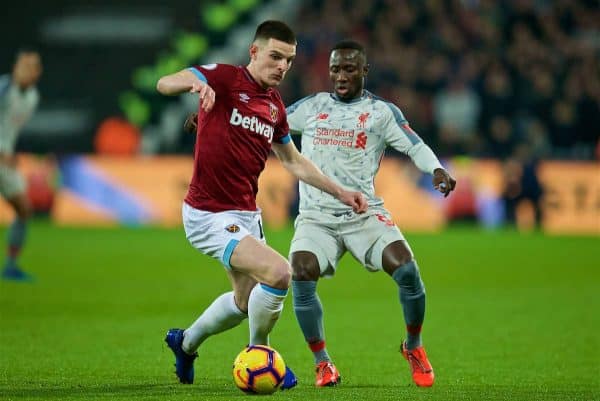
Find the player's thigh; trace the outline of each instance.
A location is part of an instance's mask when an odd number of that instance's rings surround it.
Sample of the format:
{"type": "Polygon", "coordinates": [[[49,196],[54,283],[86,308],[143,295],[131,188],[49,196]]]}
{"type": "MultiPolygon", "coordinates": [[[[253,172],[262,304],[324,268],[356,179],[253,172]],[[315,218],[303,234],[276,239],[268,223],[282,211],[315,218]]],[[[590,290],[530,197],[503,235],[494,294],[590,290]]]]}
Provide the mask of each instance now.
{"type": "Polygon", "coordinates": [[[260,212],[225,211],[215,213],[196,209],[184,203],[182,209],[183,223],[186,236],[191,245],[199,251],[220,261],[227,269],[231,269],[230,260],[233,252],[242,239],[248,236],[255,236],[259,242],[264,242],[260,221],[260,212]]]}
{"type": "Polygon", "coordinates": [[[23,220],[28,219],[31,213],[31,209],[29,201],[25,192],[21,192],[7,198],[7,202],[11,205],[20,219],[23,220]]]}
{"type": "MultiPolygon", "coordinates": [[[[296,260],[293,254],[300,254],[300,252],[307,252],[313,254],[316,258],[321,276],[332,276],[335,272],[339,260],[345,251],[343,243],[330,223],[324,222],[318,222],[313,219],[308,219],[300,216],[296,219],[294,235],[290,247],[290,260],[296,260]]],[[[296,263],[296,266],[292,266],[294,270],[301,268],[296,263]]]]}
{"type": "Polygon", "coordinates": [[[231,270],[248,275],[258,282],[264,283],[275,288],[288,289],[291,276],[291,269],[287,260],[281,255],[273,249],[261,241],[251,235],[247,235],[235,246],[230,259],[231,270]]]}
{"type": "Polygon", "coordinates": [[[0,165],[0,193],[13,207],[20,217],[26,217],[30,208],[26,197],[26,187],[24,178],[17,170],[11,167],[0,165]]]}
{"type": "Polygon", "coordinates": [[[389,213],[385,209],[381,208],[372,211],[370,214],[363,217],[358,217],[358,220],[348,228],[344,235],[344,239],[346,247],[361,264],[370,271],[376,271],[384,269],[383,262],[383,253],[385,248],[392,243],[399,241],[404,241],[404,237],[398,228],[393,222],[389,213]]]}

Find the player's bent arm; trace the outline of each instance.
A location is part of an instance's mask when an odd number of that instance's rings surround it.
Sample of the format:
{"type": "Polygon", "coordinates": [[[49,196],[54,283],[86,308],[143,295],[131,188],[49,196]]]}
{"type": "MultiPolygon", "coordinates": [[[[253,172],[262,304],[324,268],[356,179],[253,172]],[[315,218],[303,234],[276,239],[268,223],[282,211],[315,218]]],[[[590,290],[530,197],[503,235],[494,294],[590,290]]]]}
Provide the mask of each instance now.
{"type": "Polygon", "coordinates": [[[343,189],[322,173],[320,169],[312,162],[300,154],[293,142],[291,141],[285,144],[273,143],[272,149],[283,165],[288,171],[300,180],[325,192],[337,198],[341,195],[343,189]]]}
{"type": "Polygon", "coordinates": [[[277,157],[281,160],[285,168],[302,181],[332,195],[341,202],[351,207],[357,213],[364,213],[368,207],[368,203],[362,193],[358,192],[345,190],[323,174],[317,166],[299,153],[292,141],[285,144],[280,144],[274,143],[272,148],[277,157]]]}
{"type": "Polygon", "coordinates": [[[158,92],[164,95],[170,95],[168,96],[178,95],[182,93],[191,91],[195,87],[206,85],[206,83],[198,78],[194,73],[187,69],[172,74],[164,76],[159,79],[156,87],[158,92]]]}

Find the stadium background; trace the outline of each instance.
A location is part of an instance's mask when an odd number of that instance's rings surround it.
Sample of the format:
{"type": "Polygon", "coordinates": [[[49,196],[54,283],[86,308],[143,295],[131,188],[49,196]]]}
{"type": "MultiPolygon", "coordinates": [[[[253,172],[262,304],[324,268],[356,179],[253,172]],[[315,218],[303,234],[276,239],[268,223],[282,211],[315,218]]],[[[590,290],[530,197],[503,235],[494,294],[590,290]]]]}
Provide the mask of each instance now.
{"type": "MultiPolygon", "coordinates": [[[[185,1],[67,1],[41,2],[28,0],[8,3],[2,13],[0,72],[9,72],[18,47],[31,44],[40,50],[44,65],[40,108],[19,139],[20,167],[26,174],[36,214],[22,260],[38,280],[27,286],[0,282],[0,399],[228,399],[239,396],[230,381],[228,366],[247,335],[242,327],[208,343],[199,360],[199,385],[187,389],[173,385],[170,356],[161,346],[162,331],[170,325],[184,325],[228,285],[218,265],[192,251],[179,228],[180,205],[191,171],[192,136],[182,133],[182,120],[197,106],[194,97],[162,98],[154,90],[157,77],[195,63],[215,62],[246,63],[248,42],[257,23],[269,17],[288,21],[298,34],[298,58],[280,90],[287,104],[314,91],[328,90],[327,59],[330,45],[349,36],[366,44],[371,66],[367,89],[398,104],[421,137],[441,156],[460,182],[457,191],[446,201],[430,190],[428,181],[402,156],[389,151],[375,185],[417,254],[428,289],[429,305],[425,336],[439,380],[430,393],[414,392],[396,349],[403,329],[394,289],[385,275],[366,276],[351,259],[345,258],[338,278],[319,284],[325,305],[328,338],[346,382],[328,397],[342,399],[599,399],[599,311],[600,158],[600,13],[597,1],[516,0],[512,1],[305,1],[217,0],[192,3],[185,1]]],[[[295,182],[271,159],[260,186],[259,199],[273,246],[287,254],[296,200],[295,182]]],[[[304,385],[285,399],[319,399],[311,385],[312,367],[288,302],[272,341],[297,370],[304,385]]],[[[4,235],[12,213],[0,202],[0,234],[4,235]]]]}

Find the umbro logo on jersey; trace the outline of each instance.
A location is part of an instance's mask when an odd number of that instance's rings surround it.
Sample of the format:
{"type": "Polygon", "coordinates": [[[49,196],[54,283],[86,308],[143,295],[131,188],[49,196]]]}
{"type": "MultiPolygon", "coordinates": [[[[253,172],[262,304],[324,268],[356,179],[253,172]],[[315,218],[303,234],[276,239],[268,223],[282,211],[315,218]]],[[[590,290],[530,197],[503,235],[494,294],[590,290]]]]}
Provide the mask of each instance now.
{"type": "Polygon", "coordinates": [[[234,126],[240,126],[245,129],[255,133],[263,136],[268,139],[268,142],[271,143],[273,138],[274,131],[274,127],[265,123],[261,122],[256,116],[248,117],[241,114],[237,108],[233,108],[230,120],[230,124],[234,126]]]}
{"type": "Polygon", "coordinates": [[[329,114],[325,113],[320,113],[317,115],[317,119],[320,120],[326,120],[328,118],[329,114]]]}
{"type": "Polygon", "coordinates": [[[226,225],[225,230],[231,233],[236,233],[240,231],[240,227],[234,224],[231,224],[227,226],[226,225]]]}
{"type": "Polygon", "coordinates": [[[241,102],[248,103],[248,102],[250,99],[250,97],[245,93],[240,93],[239,95],[239,99],[241,102]]]}

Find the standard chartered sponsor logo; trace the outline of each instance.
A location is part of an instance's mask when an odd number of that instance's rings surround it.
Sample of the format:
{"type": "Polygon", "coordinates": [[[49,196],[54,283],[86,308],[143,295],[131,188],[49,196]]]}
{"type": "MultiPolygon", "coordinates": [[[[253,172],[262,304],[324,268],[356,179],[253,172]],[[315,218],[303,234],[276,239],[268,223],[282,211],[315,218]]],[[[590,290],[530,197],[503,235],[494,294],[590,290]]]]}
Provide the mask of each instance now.
{"type": "Polygon", "coordinates": [[[345,130],[337,128],[333,129],[325,128],[317,128],[313,140],[313,145],[328,145],[333,146],[352,147],[355,135],[355,131],[353,129],[349,130],[345,130]]]}
{"type": "Polygon", "coordinates": [[[273,138],[274,131],[274,127],[268,124],[261,122],[256,116],[248,117],[241,114],[237,108],[233,108],[230,120],[230,124],[234,126],[240,126],[245,129],[255,133],[263,136],[267,138],[269,143],[271,143],[273,138]]]}

